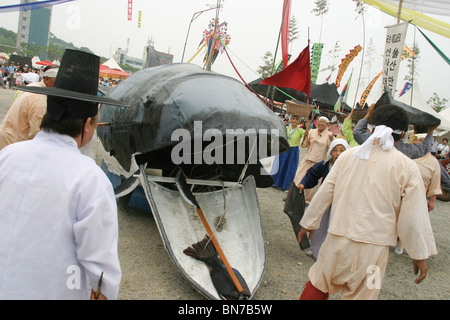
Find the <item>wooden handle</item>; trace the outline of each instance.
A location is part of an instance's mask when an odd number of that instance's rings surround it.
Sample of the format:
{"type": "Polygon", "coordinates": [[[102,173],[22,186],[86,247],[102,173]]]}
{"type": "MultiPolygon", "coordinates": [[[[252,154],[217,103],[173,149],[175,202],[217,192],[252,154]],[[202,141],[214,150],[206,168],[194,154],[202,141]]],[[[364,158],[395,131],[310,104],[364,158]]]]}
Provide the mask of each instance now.
{"type": "Polygon", "coordinates": [[[224,254],[221,248],[210,227],[201,209],[197,207],[197,213],[199,214],[200,218],[204,225],[219,255],[222,260],[236,287],[239,292],[242,293],[243,289],[236,276],[224,254]]]}

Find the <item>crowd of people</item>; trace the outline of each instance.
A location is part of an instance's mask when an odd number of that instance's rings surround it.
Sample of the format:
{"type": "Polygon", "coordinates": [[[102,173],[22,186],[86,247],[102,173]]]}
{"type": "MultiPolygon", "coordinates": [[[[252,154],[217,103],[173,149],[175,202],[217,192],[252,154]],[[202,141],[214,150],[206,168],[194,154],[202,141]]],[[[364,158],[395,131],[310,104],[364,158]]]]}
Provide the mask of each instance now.
{"type": "MultiPolygon", "coordinates": [[[[301,230],[297,236],[300,245],[307,236],[312,248],[304,251],[316,260],[309,272],[309,278],[300,299],[327,299],[329,294],[340,292],[343,299],[377,299],[381,285],[374,288],[367,284],[369,267],[376,266],[382,279],[386,268],[388,248],[394,247],[397,254],[402,254],[404,247],[413,261],[415,273],[421,272],[415,283],[421,282],[425,277],[428,269],[426,259],[437,253],[428,213],[435,207],[436,197],[449,189],[449,175],[441,160],[449,158],[448,141],[445,137],[441,143],[437,142],[436,126],[424,128],[420,126],[410,126],[408,114],[402,109],[394,105],[387,105],[376,107],[372,104],[365,117],[356,122],[352,121],[353,111],[345,119],[343,124],[337,125],[339,132],[329,130],[332,120],[325,115],[316,115],[312,121],[301,122],[297,116],[289,115],[294,121],[287,121],[287,132],[292,154],[295,148],[307,148],[304,158],[300,160],[279,155],[276,159],[278,172],[271,172],[275,182],[274,187],[285,190],[288,194],[284,201],[300,201],[290,193],[304,194],[307,209],[299,213],[301,230]],[[301,128],[297,123],[302,123],[301,141],[292,140],[290,128],[301,128]],[[292,166],[297,168],[293,174],[292,166]]],[[[296,207],[291,203],[286,203],[285,212],[287,207],[296,207]]]]}
{"type": "Polygon", "coordinates": [[[115,79],[109,78],[99,77],[99,85],[101,85],[107,87],[116,87],[120,82],[120,80],[119,79],[115,79]]]}
{"type": "MultiPolygon", "coordinates": [[[[79,151],[91,141],[97,126],[99,102],[123,107],[127,104],[98,95],[98,85],[103,84],[98,76],[99,57],[80,51],[66,50],[60,66],[48,66],[42,70],[40,81],[17,87],[20,91],[0,125],[0,193],[3,197],[0,209],[0,299],[116,299],[122,277],[118,255],[118,230],[117,207],[111,183],[94,160],[84,155],[79,151]]],[[[341,290],[343,299],[377,299],[387,263],[389,247],[395,247],[400,255],[404,248],[413,261],[414,271],[418,276],[416,283],[423,281],[428,271],[426,260],[437,252],[429,215],[448,178],[437,160],[448,160],[448,140],[436,143],[435,126],[424,129],[414,128],[410,141],[403,141],[409,130],[408,113],[394,105],[371,106],[364,118],[353,124],[351,112],[338,133],[330,129],[331,118],[319,114],[312,122],[290,115],[286,128],[290,149],[275,158],[277,170],[272,171],[275,186],[287,191],[302,194],[309,205],[301,214],[299,242],[306,236],[311,240],[311,254],[315,261],[309,272],[309,277],[300,299],[326,299],[341,290]],[[376,268],[380,283],[368,284],[371,268],[376,268]],[[304,158],[300,159],[299,147],[307,149],[304,158]]]]}
{"type": "Polygon", "coordinates": [[[43,68],[35,68],[26,64],[22,66],[20,63],[10,62],[4,62],[0,67],[0,74],[1,72],[0,81],[0,85],[5,89],[9,88],[12,89],[12,87],[17,86],[27,85],[31,83],[39,82],[42,76],[43,72],[43,68]]]}

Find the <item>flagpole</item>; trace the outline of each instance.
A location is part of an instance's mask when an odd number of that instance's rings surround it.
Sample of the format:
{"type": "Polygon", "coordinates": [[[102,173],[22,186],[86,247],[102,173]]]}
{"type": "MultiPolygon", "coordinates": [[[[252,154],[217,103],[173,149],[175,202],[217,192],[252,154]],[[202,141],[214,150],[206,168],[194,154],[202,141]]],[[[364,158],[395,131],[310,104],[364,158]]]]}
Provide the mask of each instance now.
{"type": "Polygon", "coordinates": [[[218,23],[219,16],[219,12],[221,7],[221,0],[217,0],[216,10],[216,14],[214,24],[213,39],[212,43],[212,47],[210,47],[210,50],[207,59],[207,64],[206,66],[208,71],[211,71],[212,59],[214,55],[214,51],[217,41],[216,35],[218,23]]]}
{"type": "Polygon", "coordinates": [[[399,5],[398,11],[397,14],[397,24],[401,23],[400,22],[402,8],[402,4],[403,0],[400,0],[399,5]]]}
{"type": "MultiPolygon", "coordinates": [[[[288,1],[285,1],[283,12],[282,20],[281,24],[278,38],[275,53],[273,59],[273,63],[271,73],[272,76],[273,74],[275,69],[276,57],[278,49],[282,31],[283,24],[285,19],[285,16],[287,11],[288,1]]],[[[268,86],[268,87],[265,99],[266,103],[272,86],[268,86]]],[[[288,66],[282,66],[285,68],[288,66]]]]}
{"type": "MultiPolygon", "coordinates": [[[[310,31],[308,26],[308,48],[310,48],[310,31]]],[[[309,103],[309,93],[307,95],[306,102],[307,106],[309,103]]],[[[311,73],[309,76],[311,77],[311,73]]],[[[309,51],[308,54],[310,54],[309,51]]]]}
{"type": "MultiPolygon", "coordinates": [[[[363,41],[362,56],[360,68],[360,71],[357,86],[354,100],[352,108],[353,109],[356,103],[356,99],[357,99],[360,81],[361,77],[362,69],[364,61],[365,45],[365,26],[364,11],[362,11],[361,16],[362,14],[363,26],[363,41]]],[[[365,106],[359,106],[362,108],[365,106]]]]}

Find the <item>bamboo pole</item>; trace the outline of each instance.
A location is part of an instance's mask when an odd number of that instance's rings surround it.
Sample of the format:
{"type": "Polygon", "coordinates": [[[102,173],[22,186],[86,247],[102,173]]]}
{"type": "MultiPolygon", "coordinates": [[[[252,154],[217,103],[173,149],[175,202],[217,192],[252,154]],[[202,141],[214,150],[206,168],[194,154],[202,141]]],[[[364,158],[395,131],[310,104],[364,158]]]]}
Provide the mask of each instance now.
{"type": "MultiPolygon", "coordinates": [[[[280,27],[279,34],[276,47],[275,53],[273,58],[273,62],[272,66],[271,75],[273,75],[275,67],[277,51],[278,51],[279,44],[281,36],[282,29],[285,18],[285,17],[287,10],[288,1],[285,1],[285,3],[283,11],[282,21],[280,27]]],[[[272,86],[269,85],[267,90],[265,102],[267,103],[267,100],[272,86]]],[[[282,66],[285,68],[288,66],[282,66]]]]}

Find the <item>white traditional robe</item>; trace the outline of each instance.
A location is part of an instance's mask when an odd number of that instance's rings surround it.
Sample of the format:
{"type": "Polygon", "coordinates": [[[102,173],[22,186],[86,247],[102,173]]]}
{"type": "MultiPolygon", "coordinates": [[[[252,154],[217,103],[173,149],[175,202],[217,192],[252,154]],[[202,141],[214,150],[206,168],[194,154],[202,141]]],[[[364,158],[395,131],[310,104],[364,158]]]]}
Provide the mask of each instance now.
{"type": "Polygon", "coordinates": [[[74,139],[70,137],[53,133],[39,132],[33,140],[13,144],[0,151],[0,299],[88,299],[90,285],[96,290],[98,280],[103,270],[102,293],[110,299],[117,299],[121,275],[118,254],[118,231],[117,208],[112,185],[93,159],[81,154],[74,139]]]}
{"type": "Polygon", "coordinates": [[[442,194],[441,185],[441,171],[439,163],[437,159],[429,153],[423,157],[414,160],[418,166],[421,173],[425,188],[427,197],[437,196],[442,194]]]}
{"type": "Polygon", "coordinates": [[[378,144],[372,148],[369,159],[364,160],[354,155],[360,147],[351,148],[340,155],[307,209],[300,223],[305,229],[316,230],[319,226],[321,217],[332,202],[328,234],[351,240],[347,246],[336,248],[340,242],[326,240],[323,246],[327,248],[327,254],[321,250],[317,262],[311,268],[309,275],[312,284],[321,291],[335,293],[353,277],[361,277],[352,285],[355,289],[360,282],[361,287],[352,293],[360,297],[377,297],[368,291],[364,292],[358,291],[367,288],[363,283],[369,275],[364,270],[357,274],[353,273],[362,265],[377,263],[383,277],[387,254],[386,248],[396,245],[399,236],[410,258],[418,260],[426,259],[437,252],[428,212],[424,186],[418,167],[413,161],[394,148],[384,151],[378,144]],[[334,260],[337,251],[342,258],[348,257],[344,260],[334,260]],[[366,257],[370,257],[374,262],[368,261],[366,257]],[[333,247],[332,251],[328,250],[329,245],[333,247]]]}

